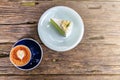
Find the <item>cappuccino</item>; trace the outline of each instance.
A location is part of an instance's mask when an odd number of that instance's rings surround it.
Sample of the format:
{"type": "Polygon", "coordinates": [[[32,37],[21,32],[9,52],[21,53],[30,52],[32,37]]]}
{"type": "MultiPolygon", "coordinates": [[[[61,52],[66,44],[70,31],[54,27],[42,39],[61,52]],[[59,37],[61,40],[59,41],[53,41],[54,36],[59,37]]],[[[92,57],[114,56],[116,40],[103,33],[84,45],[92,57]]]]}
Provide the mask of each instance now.
{"type": "Polygon", "coordinates": [[[17,45],[19,46],[16,46],[13,48],[12,49],[10,52],[10,61],[16,66],[23,66],[27,64],[27,62],[28,64],[31,58],[31,53],[30,49],[26,46],[22,45],[17,45]]]}

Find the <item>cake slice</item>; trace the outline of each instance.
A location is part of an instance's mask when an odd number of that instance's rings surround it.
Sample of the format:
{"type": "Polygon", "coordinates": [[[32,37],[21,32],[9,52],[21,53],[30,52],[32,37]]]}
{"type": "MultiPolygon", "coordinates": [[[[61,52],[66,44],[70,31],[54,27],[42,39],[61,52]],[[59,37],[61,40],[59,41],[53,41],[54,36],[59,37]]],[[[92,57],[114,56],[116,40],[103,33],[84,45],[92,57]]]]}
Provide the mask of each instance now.
{"type": "Polygon", "coordinates": [[[71,21],[59,19],[53,18],[51,18],[50,21],[53,26],[57,29],[60,34],[64,36],[68,36],[69,35],[71,31],[72,23],[71,21]]]}

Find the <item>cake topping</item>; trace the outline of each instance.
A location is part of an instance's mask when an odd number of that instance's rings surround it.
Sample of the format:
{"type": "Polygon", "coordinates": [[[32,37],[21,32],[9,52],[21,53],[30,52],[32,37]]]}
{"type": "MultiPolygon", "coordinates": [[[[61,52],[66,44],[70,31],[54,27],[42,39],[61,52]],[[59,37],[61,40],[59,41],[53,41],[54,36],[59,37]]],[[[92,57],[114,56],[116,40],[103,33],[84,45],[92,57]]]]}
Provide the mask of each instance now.
{"type": "Polygon", "coordinates": [[[67,29],[70,23],[70,21],[66,20],[62,20],[61,23],[61,28],[65,31],[67,31],[67,29]]]}
{"type": "Polygon", "coordinates": [[[71,24],[72,26],[72,22],[68,20],[57,19],[55,18],[51,18],[50,21],[53,26],[58,30],[58,32],[64,36],[65,36],[69,35],[67,34],[71,32],[71,26],[72,28],[71,24]]]}

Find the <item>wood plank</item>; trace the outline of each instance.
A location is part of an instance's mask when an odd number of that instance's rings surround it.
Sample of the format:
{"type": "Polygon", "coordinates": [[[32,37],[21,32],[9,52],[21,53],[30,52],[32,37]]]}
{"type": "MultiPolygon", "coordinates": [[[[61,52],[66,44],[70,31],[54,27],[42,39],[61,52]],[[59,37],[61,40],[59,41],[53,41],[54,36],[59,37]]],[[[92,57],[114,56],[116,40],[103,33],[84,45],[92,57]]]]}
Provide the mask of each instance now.
{"type": "MultiPolygon", "coordinates": [[[[85,33],[83,39],[81,43],[96,43],[109,44],[113,44],[120,45],[120,26],[119,28],[120,23],[118,22],[113,22],[107,23],[109,22],[92,22],[91,24],[91,21],[86,21],[84,22],[85,24],[85,33]]],[[[0,25],[0,43],[13,43],[17,41],[18,39],[22,38],[26,37],[24,38],[28,37],[28,38],[30,37],[35,39],[40,42],[41,42],[38,36],[37,29],[37,24],[24,24],[20,25],[0,25]]]]}
{"type": "Polygon", "coordinates": [[[27,38],[31,38],[38,39],[37,30],[37,25],[35,24],[30,24],[28,25],[0,25],[0,43],[12,43],[17,41],[18,39],[26,37],[27,38]]]}
{"type": "Polygon", "coordinates": [[[120,27],[119,26],[119,22],[105,22],[107,21],[101,22],[92,22],[92,23],[88,21],[85,21],[85,33],[83,39],[83,41],[81,42],[86,43],[97,43],[110,44],[114,44],[119,45],[120,38],[118,37],[120,37],[119,32],[120,27]]]}
{"type": "MultiPolygon", "coordinates": [[[[119,29],[120,29],[119,25],[120,25],[119,21],[120,15],[119,17],[120,10],[119,6],[120,2],[113,2],[115,3],[109,2],[104,2],[106,3],[101,2],[97,2],[77,1],[64,1],[66,2],[60,1],[55,1],[51,1],[47,3],[42,1],[38,2],[34,7],[26,6],[21,6],[21,3],[13,2],[4,2],[0,3],[0,33],[0,74],[10,75],[11,74],[13,75],[18,74],[22,75],[23,74],[37,74],[68,74],[98,74],[120,74],[120,62],[119,64],[120,58],[120,54],[119,56],[120,48],[120,34],[119,29]],[[37,23],[40,16],[44,11],[53,6],[58,5],[62,5],[63,3],[67,6],[71,7],[77,11],[82,16],[84,21],[85,21],[85,35],[83,39],[81,44],[80,44],[74,49],[70,51],[61,53],[50,50],[43,45],[40,41],[37,34],[37,23]],[[17,40],[26,37],[31,37],[35,39],[40,42],[42,46],[44,51],[44,55],[43,60],[40,66],[34,70],[25,72],[17,69],[10,63],[9,58],[8,59],[10,49],[12,45],[12,43],[16,42],[17,40]]],[[[105,75],[105,79],[111,79],[111,76],[107,77],[105,75]]],[[[72,77],[71,79],[76,78],[74,79],[79,79],[79,75],[78,78],[72,77]]],[[[65,79],[69,79],[68,77],[64,77],[65,79]]],[[[92,80],[94,78],[88,77],[92,80]]],[[[120,78],[118,77],[114,76],[118,79],[120,78]]],[[[19,77],[15,77],[16,80],[19,77]]],[[[58,78],[56,77],[55,77],[56,80],[58,78]]],[[[29,78],[27,77],[27,79],[31,79],[29,78]]]]}
{"type": "Polygon", "coordinates": [[[112,79],[119,80],[120,78],[120,76],[118,75],[106,75],[108,76],[104,75],[100,76],[102,75],[31,75],[29,76],[0,76],[0,79],[3,80],[39,80],[37,79],[46,80],[114,80],[112,79]]]}
{"type": "MultiPolygon", "coordinates": [[[[26,1],[24,2],[35,1],[61,1],[59,0],[23,0],[25,1],[17,0],[2,0],[4,1],[17,2],[22,2],[26,1]]],[[[119,2],[120,0],[79,0],[82,1],[92,1],[99,2],[97,1],[102,2],[119,2]]],[[[80,1],[78,0],[65,0],[68,1],[80,1]]]]}
{"type": "Polygon", "coordinates": [[[97,44],[86,43],[78,45],[75,49],[74,47],[74,49],[67,52],[56,52],[51,50],[47,48],[42,44],[41,43],[44,53],[44,54],[42,62],[35,70],[29,71],[21,71],[15,68],[10,62],[8,57],[10,49],[12,45],[13,44],[1,44],[0,47],[1,51],[0,49],[0,74],[120,74],[120,54],[119,56],[120,48],[119,50],[120,46],[119,45],[115,45],[97,44]],[[4,55],[2,54],[8,55],[2,57],[1,54],[4,55]]]}
{"type": "Polygon", "coordinates": [[[43,13],[45,11],[50,8],[54,6],[61,5],[63,5],[64,2],[64,5],[72,8],[78,12],[82,17],[84,21],[92,21],[90,22],[99,21],[111,21],[109,22],[117,21],[118,23],[120,17],[119,12],[120,14],[120,6],[119,8],[120,2],[97,2],[81,1],[47,1],[49,2],[45,1],[40,1],[39,3],[38,1],[36,5],[31,7],[32,6],[22,6],[20,2],[1,2],[0,5],[0,12],[1,10],[0,19],[0,24],[14,24],[31,23],[37,23],[39,19],[39,18],[43,13]]]}

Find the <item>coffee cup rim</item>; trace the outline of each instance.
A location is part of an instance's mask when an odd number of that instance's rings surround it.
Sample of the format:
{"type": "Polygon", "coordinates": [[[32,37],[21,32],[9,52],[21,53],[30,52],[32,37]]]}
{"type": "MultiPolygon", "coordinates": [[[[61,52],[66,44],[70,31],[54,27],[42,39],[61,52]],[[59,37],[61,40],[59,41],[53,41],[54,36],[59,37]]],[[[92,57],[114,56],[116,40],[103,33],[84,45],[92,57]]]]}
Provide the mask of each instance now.
{"type": "MultiPolygon", "coordinates": [[[[30,48],[25,45],[18,45],[13,47],[12,48],[11,50],[16,47],[19,46],[23,46],[27,47],[30,52],[30,58],[28,62],[24,65],[23,66],[25,66],[30,62],[32,55],[31,50],[29,49],[30,48]]],[[[13,65],[17,67],[16,63],[15,65],[14,63],[9,56],[11,62],[12,62],[13,65]]],[[[10,50],[10,54],[11,56],[11,52],[10,50]]],[[[22,67],[22,66],[18,66],[21,67],[22,67]]]]}
{"type": "MultiPolygon", "coordinates": [[[[20,39],[13,44],[11,49],[15,47],[15,44],[23,40],[31,40],[38,44],[39,48],[40,46],[41,53],[41,57],[37,65],[29,69],[25,69],[19,68],[23,66],[18,66],[12,63],[16,68],[20,70],[27,71],[35,69],[41,62],[43,57],[43,50],[40,44],[35,40],[31,38],[22,38],[24,39],[20,39]]],[[[26,64],[27,65],[30,61],[26,64]]],[[[28,47],[25,45],[24,45],[24,46],[28,47]]],[[[29,48],[30,52],[32,51],[30,50],[29,48]]],[[[10,59],[10,57],[8,58],[10,59]]],[[[32,53],[31,52],[31,54],[32,54],[32,53]]],[[[31,59],[30,58],[30,60],[31,60],[31,59]]],[[[12,60],[10,60],[10,61],[11,61],[12,60]]],[[[25,66],[25,65],[24,64],[24,66],[25,66]]]]}

